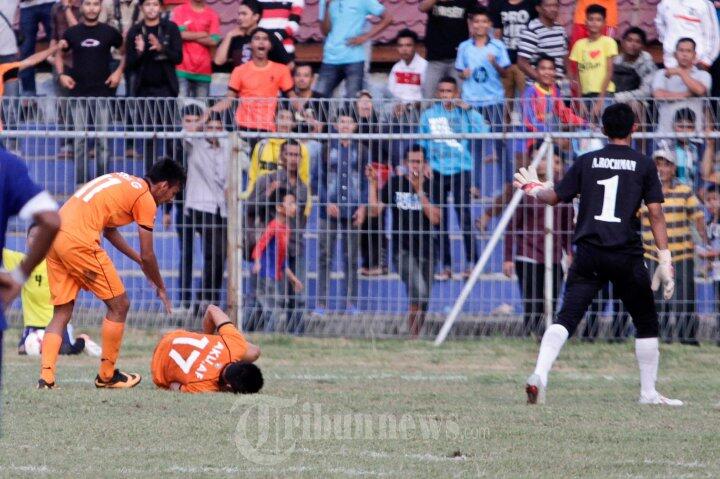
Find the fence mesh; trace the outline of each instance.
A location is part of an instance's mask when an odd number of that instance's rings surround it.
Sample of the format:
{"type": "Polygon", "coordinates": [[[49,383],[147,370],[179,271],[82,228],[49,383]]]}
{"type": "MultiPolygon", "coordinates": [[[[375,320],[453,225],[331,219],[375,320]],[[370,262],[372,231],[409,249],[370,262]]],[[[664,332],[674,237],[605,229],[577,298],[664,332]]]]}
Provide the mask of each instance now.
{"type": "MultiPolygon", "coordinates": [[[[453,100],[403,104],[363,97],[356,100],[267,100],[237,103],[222,111],[208,111],[218,100],[55,98],[2,98],[3,146],[26,160],[32,176],[62,202],[86,181],[107,172],[121,171],[140,177],[158,158],[170,155],[189,169],[188,188],[170,206],[159,209],[154,233],[156,254],[176,310],[168,317],[135,263],[105,244],[131,296],[130,324],[143,327],[175,326],[196,327],[205,305],[211,301],[231,310],[245,330],[328,336],[435,336],[453,304],[513,191],[510,184],[514,170],[527,164],[546,133],[553,137],[555,182],[577,155],[603,145],[592,103],[581,99],[546,99],[541,104],[524,101],[474,108],[453,100]],[[277,191],[293,191],[296,207],[283,203],[277,191]],[[405,154],[416,144],[424,147],[424,154],[405,154]]],[[[674,266],[683,286],[674,299],[661,307],[664,338],[717,338],[716,314],[720,280],[720,264],[711,258],[720,234],[717,217],[720,200],[707,187],[720,182],[715,99],[695,99],[682,102],[655,102],[650,99],[633,103],[639,122],[634,146],[648,155],[660,147],[672,152],[677,164],[677,184],[687,185],[699,201],[697,207],[688,204],[683,225],[694,254],[674,266]]],[[[525,197],[465,305],[450,336],[541,334],[544,323],[544,207],[525,197]]],[[[586,339],[621,339],[632,334],[632,325],[609,289],[602,291],[578,333],[586,339]]],[[[554,210],[553,297],[561,298],[564,272],[572,256],[573,204],[554,210]]],[[[97,324],[103,316],[103,304],[84,291],[78,299],[75,324],[97,324]]],[[[24,251],[26,224],[16,221],[10,223],[7,248],[24,251]]],[[[134,224],[120,230],[134,248],[139,247],[134,224]]],[[[17,304],[9,317],[21,322],[17,304]]]]}

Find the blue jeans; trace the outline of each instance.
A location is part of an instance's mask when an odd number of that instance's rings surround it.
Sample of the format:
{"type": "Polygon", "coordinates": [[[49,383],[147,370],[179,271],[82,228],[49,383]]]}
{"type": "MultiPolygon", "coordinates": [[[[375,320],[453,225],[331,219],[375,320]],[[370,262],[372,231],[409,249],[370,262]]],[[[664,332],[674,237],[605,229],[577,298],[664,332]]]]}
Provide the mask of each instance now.
{"type": "Polygon", "coordinates": [[[190,79],[178,76],[179,88],[179,97],[184,97],[205,98],[209,97],[210,82],[204,82],[190,79]]]}
{"type": "MultiPolygon", "coordinates": [[[[39,24],[42,23],[47,38],[51,38],[51,10],[54,3],[47,3],[39,5],[20,9],[20,29],[24,37],[24,40],[20,47],[20,51],[21,59],[25,59],[35,52],[39,24]]],[[[36,95],[35,72],[35,68],[28,68],[20,72],[20,77],[24,95],[36,95]]]]}
{"type": "Polygon", "coordinates": [[[323,63],[321,64],[315,91],[323,97],[328,98],[332,97],[334,91],[344,78],[345,82],[345,94],[344,98],[354,98],[359,91],[363,88],[364,72],[364,62],[352,63],[337,65],[323,63]]]}

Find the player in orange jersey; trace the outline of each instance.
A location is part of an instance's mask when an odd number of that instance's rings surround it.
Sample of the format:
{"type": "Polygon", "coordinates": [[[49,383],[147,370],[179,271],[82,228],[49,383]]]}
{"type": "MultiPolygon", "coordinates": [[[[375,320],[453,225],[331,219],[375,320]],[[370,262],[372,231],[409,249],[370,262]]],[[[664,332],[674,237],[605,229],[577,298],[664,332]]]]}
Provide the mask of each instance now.
{"type": "Polygon", "coordinates": [[[124,173],[113,173],[100,176],[81,187],[60,209],[61,228],[47,256],[48,276],[54,313],[43,339],[41,358],[41,377],[38,383],[39,389],[51,389],[55,387],[55,369],[63,332],[71,318],[75,300],[80,289],[89,290],[106,304],[107,312],[101,328],[102,345],[101,364],[94,384],[99,388],[131,388],[141,381],[140,375],[121,372],[114,367],[119,354],[129,302],[124,286],[108,254],[101,246],[101,235],[123,254],[139,264],[146,277],[154,287],[167,312],[171,313],[171,307],[153,248],[153,229],[158,205],[170,202],[184,185],[186,174],[179,164],[169,159],[163,159],[154,164],[143,179],[124,173]],[[140,247],[139,253],[130,246],[116,228],[137,222],[140,247]]]}
{"type": "Polygon", "coordinates": [[[207,309],[203,321],[203,334],[182,330],[176,330],[164,335],[156,347],[152,358],[151,369],[154,383],[161,388],[186,392],[219,392],[252,393],[258,392],[263,387],[263,379],[259,368],[252,363],[260,357],[260,349],[247,341],[221,309],[211,304],[207,309]]]}

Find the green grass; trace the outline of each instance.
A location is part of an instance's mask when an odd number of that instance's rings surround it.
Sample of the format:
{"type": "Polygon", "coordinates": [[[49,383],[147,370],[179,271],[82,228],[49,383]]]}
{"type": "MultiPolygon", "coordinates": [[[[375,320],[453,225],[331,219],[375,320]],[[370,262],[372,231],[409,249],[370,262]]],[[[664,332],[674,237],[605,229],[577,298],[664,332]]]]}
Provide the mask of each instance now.
{"type": "Polygon", "coordinates": [[[637,405],[638,382],[632,345],[567,344],[552,374],[546,407],[527,407],[521,386],[534,363],[537,345],[528,340],[493,339],[448,343],[439,349],[426,342],[330,340],[254,337],[264,350],[260,363],[267,382],[261,395],[240,398],[229,394],[187,395],[156,390],[149,377],[149,360],[158,334],[128,331],[119,366],[145,375],[142,384],[132,391],[97,391],[92,384],[98,360],[86,357],[61,358],[58,369],[59,391],[35,391],[39,360],[13,354],[17,331],[9,331],[6,340],[3,437],[0,441],[0,477],[377,477],[703,477],[720,477],[718,429],[720,414],[714,407],[720,397],[717,348],[708,344],[699,349],[676,346],[662,346],[660,391],[687,401],[685,408],[673,409],[637,405]],[[326,422],[357,416],[363,421],[335,432],[314,427],[317,407],[326,422]],[[288,407],[264,408],[278,398],[294,403],[288,407]],[[257,454],[267,454],[274,464],[262,464],[257,454]]]}

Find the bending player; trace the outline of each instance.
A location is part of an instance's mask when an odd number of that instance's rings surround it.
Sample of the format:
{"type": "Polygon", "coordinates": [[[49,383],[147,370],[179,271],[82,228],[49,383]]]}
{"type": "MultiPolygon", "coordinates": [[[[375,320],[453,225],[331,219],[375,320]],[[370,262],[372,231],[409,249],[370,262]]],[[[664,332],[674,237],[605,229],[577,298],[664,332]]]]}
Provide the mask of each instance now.
{"type": "Polygon", "coordinates": [[[549,370],[566,340],[574,331],[601,287],[610,281],[633,320],[636,330],[636,355],[640,371],[640,403],[680,406],[682,401],[667,398],[659,394],[655,388],[659,360],[658,319],[652,292],[662,284],[664,297],[669,300],[675,290],[665,220],[661,204],[664,200],[656,166],[652,160],[630,148],[632,134],[635,129],[635,117],[631,108],[624,104],[616,104],[605,109],[602,119],[604,133],[611,143],[600,150],[582,155],[577,159],[557,186],[540,182],[534,169],[522,169],[515,176],[514,185],[552,207],[560,202],[570,202],[580,194],[578,218],[573,241],[576,246],[574,260],[569,271],[562,306],[555,323],[549,327],[543,336],[535,370],[526,383],[527,403],[544,403],[549,370]],[[653,235],[658,252],[659,265],[651,281],[644,262],[638,211],[642,201],[647,206],[653,235]]]}
{"type": "Polygon", "coordinates": [[[154,383],[160,388],[187,392],[217,392],[256,393],[263,387],[263,379],[260,369],[252,363],[260,357],[260,349],[247,341],[221,309],[214,305],[209,305],[203,318],[203,334],[182,330],[176,330],[166,334],[157,345],[152,358],[151,369],[154,383]]]}
{"type": "Polygon", "coordinates": [[[185,172],[179,164],[169,159],[163,159],[153,165],[144,179],[121,173],[113,173],[100,176],[81,187],[59,210],[62,221],[61,229],[48,254],[47,261],[52,302],[55,307],[53,317],[44,334],[41,357],[41,377],[38,383],[39,389],[51,389],[55,387],[55,372],[58,353],[62,342],[62,334],[72,315],[75,300],[81,288],[90,291],[107,305],[107,312],[101,328],[102,353],[99,371],[94,384],[99,388],[131,388],[141,381],[140,375],[121,372],[115,367],[119,354],[129,302],[124,286],[108,254],[100,245],[101,234],[118,250],[138,264],[149,281],[156,289],[157,296],[163,303],[167,312],[171,313],[171,307],[153,248],[153,228],[158,205],[170,202],[183,186],[186,178],[185,172]],[[128,244],[116,228],[137,222],[140,247],[139,253],[128,244]]]}

